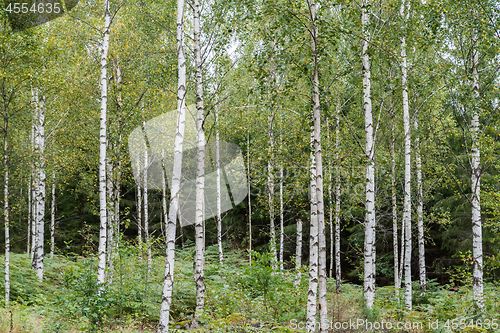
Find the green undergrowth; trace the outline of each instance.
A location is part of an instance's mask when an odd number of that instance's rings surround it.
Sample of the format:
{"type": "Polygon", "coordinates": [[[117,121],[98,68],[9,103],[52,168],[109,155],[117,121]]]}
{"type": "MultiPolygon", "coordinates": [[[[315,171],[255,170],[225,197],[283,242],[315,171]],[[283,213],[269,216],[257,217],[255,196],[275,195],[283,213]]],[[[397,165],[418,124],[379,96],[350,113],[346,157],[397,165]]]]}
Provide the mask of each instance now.
{"type": "MultiPolygon", "coordinates": [[[[117,251],[112,274],[108,272],[111,282],[102,286],[97,285],[97,258],[93,256],[86,257],[57,255],[44,260],[44,282],[39,284],[27,254],[11,254],[11,305],[7,308],[0,306],[0,332],[13,332],[118,332],[122,333],[155,332],[158,323],[165,260],[160,248],[153,257],[150,270],[148,270],[145,252],[130,244],[125,244],[117,251]]],[[[196,300],[195,285],[192,279],[194,247],[188,246],[176,252],[175,275],[170,332],[180,332],[189,329],[200,332],[304,332],[306,314],[308,274],[304,268],[299,285],[295,285],[296,271],[273,272],[271,254],[252,253],[252,266],[248,266],[248,255],[240,251],[225,251],[225,262],[219,265],[217,247],[211,246],[206,249],[205,281],[206,285],[205,311],[195,322],[193,318],[196,300]]],[[[458,291],[450,291],[448,286],[440,286],[434,281],[428,281],[426,294],[420,293],[417,282],[413,287],[413,309],[409,313],[404,306],[404,289],[397,298],[393,287],[377,287],[375,303],[371,310],[365,310],[362,286],[344,283],[340,294],[335,293],[335,279],[328,279],[328,319],[331,332],[500,332],[492,326],[494,318],[500,326],[500,286],[491,283],[485,284],[485,310],[482,315],[474,306],[471,287],[461,286],[458,291]],[[413,325],[410,329],[382,328],[376,330],[376,324],[389,323],[413,325]],[[491,323],[487,330],[486,319],[491,323]]],[[[0,283],[0,294],[4,294],[4,279],[0,283]]],[[[0,256],[0,265],[5,264],[0,256]]]]}

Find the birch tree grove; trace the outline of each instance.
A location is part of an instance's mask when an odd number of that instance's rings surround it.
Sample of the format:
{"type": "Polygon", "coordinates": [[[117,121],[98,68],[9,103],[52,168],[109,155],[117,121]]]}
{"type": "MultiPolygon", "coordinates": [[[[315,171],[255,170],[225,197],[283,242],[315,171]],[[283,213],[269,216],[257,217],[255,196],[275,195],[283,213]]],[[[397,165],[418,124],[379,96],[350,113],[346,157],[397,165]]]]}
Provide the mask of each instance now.
{"type": "Polygon", "coordinates": [[[107,160],[106,156],[107,146],[107,84],[107,58],[109,46],[109,40],[111,21],[111,15],[109,5],[109,0],[104,0],[104,26],[103,35],[101,43],[100,55],[101,65],[100,90],[101,94],[100,99],[100,126],[99,171],[99,183],[100,223],[98,258],[99,256],[97,281],[101,286],[105,281],[106,255],[107,233],[107,209],[106,174],[107,160]]]}
{"type": "Polygon", "coordinates": [[[185,125],[185,107],[186,85],[186,64],[184,52],[184,14],[185,4],[184,0],[177,0],[177,62],[178,74],[177,97],[177,130],[174,145],[174,154],[170,203],[166,228],[166,255],[165,272],[163,282],[163,286],[158,333],[164,333],[168,332],[169,318],[172,299],[174,276],[175,244],[176,236],[176,226],[182,166],[182,157],[183,141],[185,125]]]}

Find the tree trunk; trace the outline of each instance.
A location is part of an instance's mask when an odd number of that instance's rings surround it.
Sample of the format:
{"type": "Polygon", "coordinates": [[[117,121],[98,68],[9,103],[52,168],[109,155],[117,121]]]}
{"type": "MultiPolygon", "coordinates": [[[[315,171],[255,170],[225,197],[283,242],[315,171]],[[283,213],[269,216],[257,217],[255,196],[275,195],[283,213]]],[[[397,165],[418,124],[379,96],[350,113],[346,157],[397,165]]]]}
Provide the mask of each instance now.
{"type": "MultiPolygon", "coordinates": [[[[145,241],[147,249],[147,271],[149,275],[151,268],[151,261],[152,263],[151,254],[151,247],[149,233],[149,216],[148,193],[148,174],[149,160],[148,151],[149,147],[146,147],[144,154],[144,169],[143,192],[144,214],[144,227],[145,241]]],[[[143,122],[144,127],[145,122],[143,122]]]]}
{"type": "Polygon", "coordinates": [[[283,165],[280,165],[280,259],[279,257],[280,265],[280,270],[284,270],[283,266],[284,258],[283,254],[284,248],[284,221],[283,200],[283,165]]]}
{"type": "Polygon", "coordinates": [[[194,28],[194,52],[196,72],[196,104],[197,114],[196,118],[197,136],[197,166],[196,189],[196,205],[195,228],[195,258],[193,279],[196,285],[196,303],[195,318],[199,317],[204,312],[205,285],[204,278],[204,253],[205,249],[204,220],[204,208],[205,204],[204,200],[205,186],[205,144],[204,121],[203,87],[202,66],[200,38],[200,7],[199,0],[194,0],[194,20],[193,24],[194,28]]]}
{"type": "MultiPolygon", "coordinates": [[[[407,71],[406,48],[405,30],[401,38],[402,78],[403,110],[405,145],[405,175],[404,198],[403,224],[405,229],[405,260],[404,264],[405,268],[405,305],[408,310],[412,310],[412,291],[411,268],[411,184],[411,143],[410,124],[409,107],[407,87],[407,71]]],[[[405,22],[408,18],[408,9],[406,4],[406,0],[402,1],[400,14],[405,22]]],[[[406,22],[404,24],[406,29],[406,22]]]]}
{"type": "Polygon", "coordinates": [[[31,248],[31,234],[32,214],[32,197],[31,199],[32,187],[31,185],[32,181],[32,176],[31,173],[28,179],[28,212],[27,241],[27,254],[32,255],[31,248]]]}
{"type": "Polygon", "coordinates": [[[111,21],[111,17],[109,7],[109,0],[104,0],[104,27],[103,38],[101,48],[101,82],[100,86],[101,90],[100,125],[100,148],[99,171],[99,189],[100,211],[100,222],[99,243],[98,254],[99,258],[98,263],[98,268],[97,281],[99,285],[104,284],[105,280],[106,256],[107,232],[107,215],[106,180],[106,171],[107,159],[106,155],[107,145],[107,131],[106,133],[107,119],[107,56],[109,45],[109,38],[111,21]]]}
{"type": "Polygon", "coordinates": [[[312,121],[314,128],[314,149],[316,169],[315,179],[316,185],[316,191],[318,226],[318,240],[319,254],[318,258],[319,268],[319,284],[318,288],[320,319],[320,332],[326,332],[328,329],[327,306],[327,288],[326,284],[327,280],[326,269],[326,241],[325,230],[324,207],[323,176],[321,140],[321,123],[320,102],[319,79],[319,58],[317,53],[318,43],[318,32],[316,22],[316,5],[314,0],[311,0],[310,5],[311,20],[312,25],[311,34],[311,54],[313,58],[314,67],[312,80],[313,84],[313,94],[312,98],[313,104],[313,117],[312,121]]]}
{"type": "Polygon", "coordinates": [[[375,255],[374,251],[375,237],[375,194],[374,189],[375,185],[374,168],[375,170],[374,153],[374,142],[371,95],[371,66],[368,51],[369,42],[368,37],[369,14],[367,11],[367,0],[362,0],[362,33],[363,43],[362,52],[363,60],[362,64],[363,78],[363,104],[365,123],[365,138],[366,142],[365,151],[367,160],[366,173],[365,226],[364,255],[364,295],[367,307],[371,309],[373,305],[375,296],[375,255]]]}
{"type": "Polygon", "coordinates": [[[174,155],[172,181],[171,198],[167,223],[166,232],[167,239],[166,258],[165,270],[158,333],[168,333],[169,315],[172,298],[174,271],[176,224],[179,199],[180,184],[182,161],[182,152],[185,123],[185,106],[186,84],[186,66],[184,52],[184,31],[183,27],[185,3],[184,0],[177,0],[177,32],[178,78],[177,101],[178,108],[177,121],[177,131],[174,143],[174,155]]]}
{"type": "MultiPolygon", "coordinates": [[[[3,127],[4,135],[4,197],[4,215],[5,237],[5,303],[6,309],[9,305],[10,297],[10,233],[9,235],[10,227],[10,222],[9,199],[9,174],[8,151],[8,115],[4,113],[4,129],[3,127]]],[[[7,113],[7,110],[4,111],[7,113]]]]}
{"type": "Polygon", "coordinates": [[[54,254],[55,243],[54,239],[55,229],[55,215],[56,207],[55,186],[55,180],[56,182],[55,170],[53,173],[51,188],[51,219],[50,230],[51,240],[50,257],[53,258],[54,254]]]}
{"type": "Polygon", "coordinates": [[[310,226],[309,249],[309,274],[308,293],[307,306],[306,329],[309,332],[314,332],[316,329],[316,316],[318,284],[318,218],[316,182],[316,167],[314,151],[314,128],[312,125],[311,132],[311,138],[310,140],[311,148],[310,159],[311,157],[310,174],[311,213],[310,226]]]}
{"type": "Polygon", "coordinates": [[[277,268],[276,264],[278,260],[277,254],[276,243],[276,239],[274,205],[274,165],[273,167],[274,159],[274,127],[273,129],[274,117],[272,110],[268,118],[269,124],[268,137],[269,135],[269,155],[270,153],[268,164],[268,202],[269,206],[270,226],[270,248],[273,258],[273,262],[272,264],[273,270],[276,270],[277,268]]]}
{"type": "MultiPolygon", "coordinates": [[[[142,243],[143,245],[142,238],[142,231],[143,227],[142,218],[142,209],[143,211],[142,200],[143,196],[142,195],[142,178],[138,187],[137,198],[137,214],[138,236],[139,258],[141,261],[142,259],[142,243]]],[[[141,163],[140,160],[140,154],[137,158],[137,164],[139,169],[138,172],[140,178],[143,177],[143,176],[140,170],[141,163]]]]}
{"type": "MultiPolygon", "coordinates": [[[[415,152],[416,166],[417,188],[417,214],[418,236],[419,262],[419,268],[420,288],[421,292],[425,293],[426,289],[426,278],[425,255],[425,239],[423,221],[423,196],[422,173],[421,167],[420,146],[420,142],[419,138],[418,133],[415,139],[415,146],[416,150],[415,152]]],[[[415,118],[414,125],[415,130],[418,132],[418,118],[415,118]]]]}
{"type": "MultiPolygon", "coordinates": [[[[335,256],[336,278],[336,293],[341,293],[341,260],[340,253],[341,227],[340,223],[341,223],[340,217],[341,207],[341,187],[340,168],[337,162],[336,169],[335,196],[335,256]]],[[[336,124],[336,142],[335,142],[337,154],[337,161],[339,160],[340,142],[340,104],[337,111],[336,124]]]]}
{"type": "Polygon", "coordinates": [[[45,205],[45,183],[46,179],[45,170],[45,160],[44,156],[45,142],[45,135],[44,130],[45,120],[44,97],[39,97],[37,89],[34,89],[33,92],[36,105],[35,112],[35,140],[34,144],[35,166],[35,193],[36,217],[35,222],[37,243],[34,261],[38,279],[40,282],[43,281],[43,272],[44,268],[43,264],[44,254],[44,227],[45,205]]]}
{"type": "Polygon", "coordinates": [[[217,196],[216,200],[217,210],[216,216],[217,230],[217,237],[219,256],[219,263],[223,265],[224,256],[223,258],[222,237],[221,212],[221,194],[220,171],[220,144],[219,140],[218,117],[217,105],[215,109],[216,129],[216,162],[215,160],[216,166],[216,186],[217,196]]]}
{"type": "Polygon", "coordinates": [[[296,276],[294,284],[295,288],[299,286],[301,281],[301,268],[302,246],[302,227],[303,223],[301,219],[297,219],[297,230],[296,251],[295,259],[296,265],[296,276]]]}
{"type": "MultiPolygon", "coordinates": [[[[473,86],[472,91],[474,99],[474,105],[470,127],[472,142],[471,175],[472,193],[471,199],[472,207],[472,222],[473,244],[473,295],[474,301],[480,310],[484,310],[483,287],[483,261],[482,238],[481,206],[480,203],[480,183],[481,177],[480,156],[479,129],[479,109],[478,105],[479,99],[479,85],[478,62],[478,50],[474,48],[472,52],[472,62],[473,86]]],[[[473,40],[473,45],[477,45],[477,36],[474,31],[473,40]]]]}
{"type": "Polygon", "coordinates": [[[251,194],[250,173],[250,147],[249,130],[247,133],[247,161],[248,193],[248,205],[249,213],[248,211],[249,221],[249,264],[251,267],[252,263],[252,257],[251,253],[252,249],[252,220],[251,213],[252,215],[251,204],[251,194]]]}
{"type": "Polygon", "coordinates": [[[399,297],[399,291],[401,284],[399,269],[398,236],[397,209],[396,184],[395,185],[396,177],[396,170],[395,147],[395,137],[394,110],[391,97],[391,103],[390,107],[391,113],[391,185],[392,207],[393,233],[393,241],[394,263],[394,273],[395,295],[397,297],[399,297]]]}

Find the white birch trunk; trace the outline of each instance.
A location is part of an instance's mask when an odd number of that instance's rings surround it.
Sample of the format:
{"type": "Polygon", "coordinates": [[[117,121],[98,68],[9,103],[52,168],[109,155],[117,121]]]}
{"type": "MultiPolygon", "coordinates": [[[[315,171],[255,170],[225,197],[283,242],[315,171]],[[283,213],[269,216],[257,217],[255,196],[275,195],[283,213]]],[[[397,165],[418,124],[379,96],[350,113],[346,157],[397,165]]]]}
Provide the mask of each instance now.
{"type": "Polygon", "coordinates": [[[274,117],[271,110],[271,113],[268,118],[269,124],[268,137],[269,135],[269,150],[268,173],[268,202],[269,206],[270,226],[270,247],[273,258],[273,262],[272,264],[273,270],[277,270],[277,266],[276,264],[278,260],[277,254],[276,243],[276,238],[274,205],[274,168],[273,163],[274,157],[274,131],[273,127],[274,117]]]}
{"type": "MultiPolygon", "coordinates": [[[[341,225],[340,215],[341,209],[341,189],[340,168],[337,162],[336,169],[335,196],[335,257],[336,277],[336,293],[341,293],[341,259],[340,255],[341,225]]],[[[337,111],[336,124],[336,142],[335,142],[337,154],[337,161],[339,160],[340,140],[340,106],[337,111]]]]}
{"type": "Polygon", "coordinates": [[[249,264],[251,267],[252,263],[252,257],[251,253],[252,249],[252,218],[251,213],[252,215],[251,204],[251,194],[250,173],[250,147],[249,130],[247,133],[247,161],[248,193],[248,205],[249,213],[248,211],[249,221],[249,264]]]}
{"type": "Polygon", "coordinates": [[[55,213],[56,209],[55,188],[55,180],[56,182],[55,170],[53,173],[51,188],[51,219],[50,230],[51,242],[50,253],[50,257],[53,258],[54,254],[55,242],[54,238],[55,230],[55,213]]]}
{"type": "Polygon", "coordinates": [[[112,276],[113,264],[112,260],[113,244],[113,229],[114,211],[114,207],[112,207],[113,197],[113,193],[112,174],[113,170],[112,165],[109,158],[107,161],[107,216],[107,236],[106,253],[106,257],[108,268],[106,271],[106,279],[110,284],[112,281],[112,276]]]}
{"type": "Polygon", "coordinates": [[[280,165],[280,253],[279,251],[280,270],[283,270],[283,263],[284,259],[283,255],[284,247],[284,223],[283,192],[283,165],[280,165]]]}
{"type": "Polygon", "coordinates": [[[100,224],[99,241],[98,254],[99,258],[98,263],[98,268],[97,281],[99,285],[104,284],[105,280],[106,258],[107,230],[107,217],[106,174],[107,156],[106,158],[107,140],[107,80],[107,57],[109,45],[109,39],[111,20],[111,16],[109,8],[109,0],[104,0],[104,28],[101,49],[101,70],[100,85],[101,95],[100,118],[100,148],[99,171],[99,189],[100,211],[100,224]]]}
{"type": "Polygon", "coordinates": [[[33,89],[34,97],[36,103],[35,114],[35,139],[34,144],[35,166],[35,197],[36,215],[35,222],[37,243],[34,257],[35,266],[38,279],[41,283],[43,280],[43,272],[44,268],[43,264],[44,254],[44,227],[45,205],[45,183],[46,179],[45,170],[45,160],[44,156],[45,142],[45,135],[44,131],[45,119],[44,96],[40,97],[37,90],[33,89]]]}
{"type": "Polygon", "coordinates": [[[151,254],[151,247],[149,233],[149,218],[148,195],[148,171],[149,163],[148,150],[147,146],[144,153],[144,177],[143,184],[144,186],[143,191],[144,213],[144,225],[145,241],[147,249],[147,271],[149,275],[151,268],[151,261],[152,263],[151,254]]]}
{"type": "Polygon", "coordinates": [[[223,265],[224,255],[223,257],[222,238],[221,210],[221,185],[220,180],[221,182],[220,175],[220,144],[219,140],[218,117],[218,112],[217,105],[215,109],[216,129],[216,162],[215,160],[216,166],[216,192],[217,190],[216,197],[216,206],[217,211],[216,213],[217,233],[217,237],[219,256],[219,263],[223,265]]]}
{"type": "Polygon", "coordinates": [[[4,114],[4,156],[4,213],[5,239],[5,272],[4,276],[5,288],[5,305],[6,309],[9,305],[10,299],[10,233],[9,235],[10,227],[10,222],[9,199],[9,175],[8,152],[8,127],[7,114],[4,114]]]}
{"type": "Polygon", "coordinates": [[[177,123],[177,131],[174,143],[174,155],[172,181],[171,198],[167,223],[166,232],[167,239],[166,258],[165,270],[158,330],[159,333],[168,333],[169,315],[172,298],[174,275],[175,243],[177,213],[178,209],[182,160],[182,152],[185,123],[185,105],[186,83],[186,67],[184,51],[184,31],[183,27],[185,3],[184,0],[177,0],[177,32],[178,78],[177,101],[178,108],[177,123]]]}
{"type": "MultiPolygon", "coordinates": [[[[35,124],[33,120],[31,128],[31,151],[32,155],[30,163],[31,169],[31,181],[30,185],[31,191],[31,203],[30,201],[31,209],[31,220],[29,221],[31,225],[31,248],[30,253],[32,264],[32,269],[36,269],[35,254],[37,246],[37,238],[36,215],[35,184],[36,177],[35,174],[34,161],[35,157],[34,152],[34,145],[35,147],[34,138],[35,124]]],[[[37,104],[35,100],[35,94],[33,89],[32,93],[33,97],[33,103],[36,110],[37,104]]]]}
{"type": "MultiPolygon", "coordinates": [[[[425,239],[423,221],[423,193],[422,176],[422,172],[420,150],[420,141],[417,133],[415,140],[415,154],[416,166],[417,188],[417,215],[418,237],[419,261],[419,270],[420,290],[425,293],[426,289],[426,278],[425,255],[425,239]]],[[[414,125],[415,130],[418,132],[418,118],[415,118],[414,125]]]]}
{"type": "Polygon", "coordinates": [[[193,279],[196,285],[196,302],[195,317],[198,318],[204,311],[205,286],[204,277],[204,252],[205,248],[204,225],[204,200],[205,178],[205,144],[204,121],[203,87],[202,66],[200,38],[200,7],[199,0],[194,0],[194,19],[193,23],[194,29],[194,52],[196,72],[196,104],[197,114],[196,118],[197,136],[197,166],[196,189],[196,204],[195,227],[195,258],[193,279]]]}
{"type": "Polygon", "coordinates": [[[311,157],[310,174],[311,212],[309,246],[309,272],[308,295],[307,303],[306,326],[306,330],[313,333],[316,329],[316,316],[317,304],[318,282],[318,222],[318,218],[316,182],[316,166],[314,150],[314,128],[312,125],[311,132],[311,141],[310,139],[311,148],[310,159],[311,157]]]}
{"type": "Polygon", "coordinates": [[[371,309],[373,305],[375,296],[375,246],[375,195],[374,191],[375,183],[374,171],[375,167],[374,158],[374,142],[371,95],[371,66],[368,52],[369,40],[368,27],[370,18],[367,9],[367,0],[362,0],[362,33],[363,43],[362,52],[363,60],[362,64],[363,76],[363,106],[365,122],[365,137],[366,143],[365,150],[367,161],[366,171],[365,228],[364,253],[364,295],[367,307],[371,309]]]}
{"type": "Polygon", "coordinates": [[[310,10],[312,23],[311,36],[311,51],[314,65],[313,78],[313,94],[312,98],[313,104],[313,118],[312,120],[314,128],[314,149],[316,169],[315,179],[316,185],[316,191],[318,226],[318,240],[319,254],[318,258],[319,270],[319,284],[318,288],[320,320],[320,332],[326,332],[328,329],[327,306],[327,294],[326,255],[326,242],[325,229],[324,206],[323,175],[321,140],[321,124],[320,103],[319,80],[319,58],[317,53],[318,41],[318,32],[316,22],[316,5],[314,0],[310,1],[310,10]]]}
{"type": "MultiPolygon", "coordinates": [[[[138,236],[139,258],[141,260],[142,260],[142,256],[143,246],[142,237],[143,239],[142,232],[143,227],[142,218],[142,209],[143,211],[142,200],[143,197],[142,192],[142,178],[138,187],[137,198],[137,214],[138,236]]],[[[141,164],[140,159],[140,154],[137,158],[137,164],[139,169],[138,171],[139,177],[143,177],[141,172],[140,169],[141,164]]]]}
{"type": "Polygon", "coordinates": [[[394,263],[394,273],[395,295],[397,297],[399,297],[399,291],[401,287],[401,283],[399,269],[398,234],[397,211],[396,183],[395,185],[396,178],[396,170],[395,147],[395,136],[394,111],[391,99],[391,105],[390,109],[392,110],[391,118],[391,182],[392,210],[393,232],[393,241],[394,263]]]}
{"type": "Polygon", "coordinates": [[[333,278],[333,273],[335,262],[334,257],[335,259],[335,253],[334,248],[335,244],[334,241],[335,239],[333,223],[334,223],[334,218],[333,214],[334,210],[332,196],[333,195],[332,190],[332,182],[331,167],[330,164],[328,169],[329,173],[328,195],[329,201],[329,221],[330,243],[330,258],[329,273],[328,273],[330,278],[333,278]]]}
{"type": "Polygon", "coordinates": [[[31,182],[32,184],[32,178],[31,180],[32,175],[30,174],[28,178],[28,216],[27,245],[27,254],[31,256],[32,255],[31,248],[31,239],[32,209],[32,201],[31,197],[32,189],[31,182]]]}
{"type": "Polygon", "coordinates": [[[480,182],[481,178],[480,155],[479,130],[479,108],[477,104],[479,101],[479,85],[478,62],[478,51],[475,47],[477,43],[477,37],[474,31],[473,40],[474,49],[472,53],[473,75],[473,86],[472,91],[474,99],[474,105],[470,127],[472,142],[471,175],[471,180],[472,194],[471,198],[472,208],[472,223],[473,245],[473,297],[477,307],[481,310],[484,310],[483,287],[483,264],[482,233],[481,209],[480,200],[480,182]]]}
{"type": "MultiPolygon", "coordinates": [[[[405,305],[408,310],[412,310],[412,291],[411,268],[411,184],[411,143],[410,124],[409,107],[407,87],[407,70],[406,47],[406,42],[405,35],[401,36],[401,59],[403,106],[404,135],[405,137],[405,176],[404,199],[403,223],[405,230],[405,259],[404,263],[405,269],[405,305]]],[[[400,13],[403,18],[404,22],[406,22],[408,15],[408,9],[406,4],[406,0],[403,0],[400,13]]],[[[406,34],[406,28],[403,33],[406,34]]]]}
{"type": "Polygon", "coordinates": [[[295,257],[296,269],[296,276],[294,284],[295,288],[299,286],[301,281],[301,270],[302,248],[302,229],[303,223],[301,219],[297,219],[297,226],[296,253],[295,257]]]}

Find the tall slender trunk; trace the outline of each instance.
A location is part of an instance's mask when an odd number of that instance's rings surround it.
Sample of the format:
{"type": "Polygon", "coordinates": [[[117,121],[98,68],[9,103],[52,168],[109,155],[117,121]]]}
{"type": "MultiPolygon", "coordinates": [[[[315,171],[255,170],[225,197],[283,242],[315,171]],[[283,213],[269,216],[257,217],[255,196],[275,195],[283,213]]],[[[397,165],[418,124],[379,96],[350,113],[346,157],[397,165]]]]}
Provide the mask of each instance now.
{"type": "Polygon", "coordinates": [[[105,283],[106,254],[107,234],[107,208],[106,185],[106,172],[107,158],[106,154],[107,146],[107,63],[107,57],[109,45],[109,39],[111,20],[111,16],[109,8],[109,0],[104,0],[104,28],[101,49],[101,70],[100,85],[101,95],[100,118],[100,148],[99,171],[99,190],[100,212],[100,230],[99,234],[98,263],[97,283],[101,285],[105,283]]]}
{"type": "MultiPolygon", "coordinates": [[[[143,242],[142,237],[143,239],[142,232],[143,228],[142,217],[143,213],[142,215],[143,208],[142,201],[143,197],[142,192],[142,178],[137,189],[137,215],[138,235],[139,257],[140,260],[142,260],[142,248],[143,242]]],[[[141,163],[140,160],[140,154],[137,158],[138,171],[139,177],[143,177],[142,173],[140,170],[141,163]]]]}
{"type": "Polygon", "coordinates": [[[303,223],[301,219],[297,219],[297,226],[296,253],[295,257],[296,267],[296,276],[294,284],[295,288],[299,286],[301,281],[301,270],[302,248],[302,229],[303,223]]]}
{"type": "MultiPolygon", "coordinates": [[[[147,272],[149,273],[151,269],[151,265],[152,261],[151,256],[151,247],[149,233],[149,215],[148,192],[148,174],[149,160],[148,151],[149,147],[146,147],[144,154],[144,169],[143,192],[144,214],[144,227],[145,241],[147,249],[147,272]]],[[[143,127],[145,123],[144,121],[143,127]]]]}
{"type": "Polygon", "coordinates": [[[195,317],[199,317],[204,311],[205,288],[204,275],[204,254],[205,248],[204,211],[205,201],[204,203],[205,183],[205,144],[204,121],[203,84],[200,34],[200,7],[199,0],[194,0],[194,20],[193,24],[194,28],[194,52],[196,72],[196,104],[197,114],[196,118],[197,138],[197,166],[196,189],[196,204],[195,227],[195,258],[193,279],[196,285],[196,304],[195,317]]]}
{"type": "Polygon", "coordinates": [[[252,257],[251,253],[252,249],[252,220],[251,213],[252,215],[251,204],[251,194],[250,173],[250,147],[249,130],[247,133],[247,164],[248,186],[248,205],[249,213],[248,211],[249,221],[249,264],[251,267],[252,261],[252,257]]]}
{"type": "Polygon", "coordinates": [[[56,180],[55,171],[54,171],[52,176],[51,193],[51,219],[50,230],[51,242],[50,253],[50,257],[53,258],[55,245],[54,235],[55,233],[55,215],[56,207],[55,184],[56,180]]]}
{"type": "Polygon", "coordinates": [[[405,141],[405,175],[404,198],[403,224],[405,229],[405,260],[404,264],[405,268],[405,305],[408,310],[412,310],[412,291],[411,268],[411,184],[411,144],[410,123],[407,80],[406,38],[405,40],[406,26],[406,21],[408,17],[408,13],[409,9],[406,4],[406,0],[402,0],[400,15],[403,17],[405,29],[401,38],[401,60],[402,64],[401,68],[402,72],[403,110],[404,131],[405,141]]]}
{"type": "Polygon", "coordinates": [[[35,222],[37,243],[34,261],[38,279],[40,282],[43,281],[43,275],[44,267],[43,263],[44,255],[44,227],[45,205],[45,183],[46,179],[45,170],[45,160],[44,156],[45,142],[44,124],[45,126],[45,115],[44,96],[40,97],[36,88],[33,91],[36,105],[35,112],[35,139],[34,143],[35,167],[35,193],[36,217],[35,222]]]}
{"type": "Polygon", "coordinates": [[[367,31],[370,19],[367,10],[367,0],[362,0],[362,36],[363,40],[362,55],[363,59],[362,63],[363,79],[363,106],[365,122],[365,138],[366,142],[365,151],[367,160],[366,173],[365,226],[364,255],[364,295],[367,307],[371,309],[373,305],[375,296],[375,246],[375,194],[374,190],[375,184],[374,168],[375,170],[374,153],[374,140],[371,95],[371,66],[368,52],[369,42],[369,35],[367,31]]]}
{"type": "MultiPolygon", "coordinates": [[[[35,127],[35,122],[33,121],[31,128],[31,152],[32,154],[30,163],[31,169],[31,222],[31,248],[30,253],[32,264],[32,269],[36,270],[36,262],[35,258],[37,247],[37,238],[36,215],[37,217],[36,209],[35,188],[35,184],[36,178],[34,161],[35,157],[34,153],[35,145],[34,137],[35,127]]],[[[37,103],[35,100],[35,95],[34,90],[32,91],[33,97],[33,103],[37,108],[37,103]]]]}
{"type": "Polygon", "coordinates": [[[392,208],[393,234],[393,242],[394,264],[394,274],[395,296],[398,297],[401,284],[399,269],[398,235],[397,210],[396,183],[396,170],[395,147],[395,126],[393,102],[391,97],[390,105],[391,115],[391,186],[392,208]]]}
{"type": "Polygon", "coordinates": [[[473,245],[473,295],[474,301],[480,310],[484,310],[483,287],[483,261],[482,238],[481,206],[480,203],[480,185],[481,175],[480,156],[479,127],[480,123],[479,118],[479,86],[478,61],[478,50],[476,49],[477,39],[477,33],[474,32],[472,40],[474,47],[472,54],[472,64],[473,86],[472,91],[474,99],[474,104],[470,128],[472,141],[471,176],[471,180],[472,194],[471,198],[472,206],[472,223],[473,245]]]}
{"type": "Polygon", "coordinates": [[[219,263],[223,265],[224,255],[223,257],[222,239],[222,235],[221,212],[221,195],[220,162],[220,144],[219,140],[218,117],[218,112],[217,105],[215,109],[216,129],[216,162],[215,160],[216,166],[216,187],[217,195],[216,201],[217,209],[216,217],[217,229],[217,237],[219,256],[219,263]]]}
{"type": "Polygon", "coordinates": [[[184,51],[184,28],[183,30],[185,4],[184,0],[177,0],[177,34],[178,78],[177,101],[178,108],[177,119],[177,131],[174,143],[174,155],[171,194],[171,198],[167,223],[166,232],[167,240],[165,270],[158,330],[159,333],[168,333],[169,315],[172,298],[174,275],[175,243],[177,213],[178,209],[182,160],[182,152],[185,122],[185,106],[186,84],[186,67],[184,51]]]}
{"type": "Polygon", "coordinates": [[[280,270],[284,270],[283,266],[284,258],[283,254],[284,250],[284,222],[283,191],[283,166],[284,165],[280,164],[280,253],[279,251],[280,270]]]}
{"type": "Polygon", "coordinates": [[[108,268],[106,271],[106,279],[110,283],[112,282],[113,260],[112,261],[113,243],[113,239],[114,211],[114,207],[112,206],[113,198],[113,182],[112,178],[113,168],[109,157],[107,163],[107,224],[107,246],[106,257],[108,268]]]}
{"type": "Polygon", "coordinates": [[[307,305],[306,328],[307,332],[314,332],[316,329],[316,316],[317,304],[318,282],[318,239],[319,235],[318,232],[318,218],[316,182],[316,166],[314,150],[314,126],[311,126],[311,136],[310,140],[311,150],[310,157],[311,161],[310,168],[310,191],[311,197],[310,206],[311,211],[309,245],[309,271],[308,294],[307,305]]]}
{"type": "MultiPolygon", "coordinates": [[[[341,254],[340,250],[341,230],[341,221],[340,217],[341,207],[341,185],[340,170],[339,163],[337,163],[335,169],[336,167],[335,196],[335,256],[336,278],[336,293],[341,293],[341,254]]],[[[335,160],[339,161],[340,141],[340,104],[337,111],[336,122],[336,142],[335,140],[337,159],[335,160]]]]}
{"type": "Polygon", "coordinates": [[[274,116],[272,110],[268,118],[269,126],[268,134],[269,138],[269,149],[268,172],[268,202],[269,206],[270,226],[270,247],[273,258],[273,262],[272,264],[273,270],[277,270],[276,264],[278,260],[277,254],[276,243],[275,219],[274,206],[274,156],[274,116]]]}
{"type": "Polygon", "coordinates": [[[416,132],[415,145],[416,172],[417,182],[417,214],[418,236],[419,262],[419,270],[420,290],[425,293],[426,289],[426,278],[425,255],[425,241],[423,221],[423,196],[422,173],[420,150],[420,142],[418,134],[418,118],[415,118],[414,123],[414,127],[416,132]]]}
{"type": "Polygon", "coordinates": [[[27,240],[27,254],[30,255],[32,254],[31,249],[31,235],[32,215],[32,200],[31,196],[32,190],[32,174],[30,174],[28,178],[28,211],[27,240]]]}
{"type": "Polygon", "coordinates": [[[4,148],[3,152],[4,168],[4,215],[5,237],[5,282],[5,307],[9,307],[10,295],[10,233],[9,235],[10,227],[9,197],[9,174],[8,151],[8,115],[4,113],[4,126],[3,130],[4,134],[4,148]]]}

